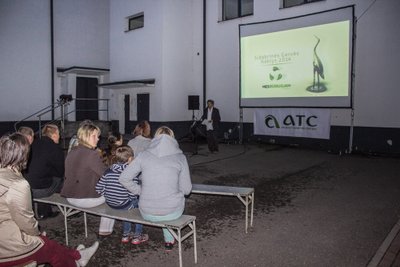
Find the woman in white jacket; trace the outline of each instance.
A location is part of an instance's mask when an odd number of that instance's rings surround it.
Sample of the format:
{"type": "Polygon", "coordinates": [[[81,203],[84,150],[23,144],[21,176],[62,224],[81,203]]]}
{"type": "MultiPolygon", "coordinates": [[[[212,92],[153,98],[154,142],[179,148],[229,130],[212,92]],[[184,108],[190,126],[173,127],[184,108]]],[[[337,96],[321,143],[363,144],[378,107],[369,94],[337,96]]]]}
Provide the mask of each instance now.
{"type": "MultiPolygon", "coordinates": [[[[173,131],[169,127],[162,126],[156,132],[147,150],[143,151],[127,167],[120,176],[119,180],[121,184],[134,194],[140,195],[139,202],[139,209],[144,219],[151,221],[165,221],[177,219],[183,214],[185,203],[185,196],[191,193],[192,186],[189,169],[186,157],[179,148],[177,141],[175,140],[173,131]],[[134,183],[133,178],[141,174],[141,184],[134,183]]],[[[167,229],[163,229],[166,250],[171,250],[175,241],[173,237],[167,229]]]]}

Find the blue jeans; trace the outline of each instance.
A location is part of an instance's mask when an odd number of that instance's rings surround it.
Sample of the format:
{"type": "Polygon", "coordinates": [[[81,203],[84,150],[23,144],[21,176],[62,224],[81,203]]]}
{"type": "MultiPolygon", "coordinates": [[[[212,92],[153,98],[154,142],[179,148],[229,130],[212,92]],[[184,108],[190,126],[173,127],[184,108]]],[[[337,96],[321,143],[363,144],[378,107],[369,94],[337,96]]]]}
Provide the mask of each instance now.
{"type": "MultiPolygon", "coordinates": [[[[136,208],[138,208],[138,203],[139,199],[134,199],[129,203],[120,208],[116,207],[111,207],[113,208],[123,210],[128,210],[136,208]]],[[[128,235],[131,231],[132,223],[128,221],[123,221],[123,235],[128,235]]],[[[135,231],[134,235],[140,235],[142,232],[142,224],[135,224],[135,231]]]]}
{"type": "MultiPolygon", "coordinates": [[[[173,213],[165,215],[160,216],[147,214],[141,212],[141,214],[144,219],[152,222],[167,221],[178,219],[183,214],[183,210],[181,211],[177,211],[173,213]]],[[[173,235],[169,232],[167,228],[163,228],[163,230],[164,238],[165,242],[173,243],[174,242],[174,238],[173,235]]]]}

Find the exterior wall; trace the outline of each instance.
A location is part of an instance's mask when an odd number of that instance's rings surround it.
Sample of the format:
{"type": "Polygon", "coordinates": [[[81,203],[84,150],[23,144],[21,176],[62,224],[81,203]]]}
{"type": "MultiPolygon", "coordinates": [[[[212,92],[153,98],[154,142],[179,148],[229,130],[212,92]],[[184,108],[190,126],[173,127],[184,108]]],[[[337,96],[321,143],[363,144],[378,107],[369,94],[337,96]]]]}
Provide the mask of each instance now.
{"type": "MultiPolygon", "coordinates": [[[[51,92],[52,88],[51,79],[51,37],[50,0],[21,1],[5,0],[0,2],[0,33],[2,37],[0,41],[0,61],[8,63],[0,65],[0,77],[1,81],[0,88],[2,95],[0,102],[1,109],[0,116],[0,121],[17,121],[51,104],[51,92]]],[[[109,0],[72,0],[68,1],[60,0],[53,0],[54,34],[54,60],[55,68],[77,66],[101,68],[109,68],[109,0]]],[[[65,86],[69,84],[55,73],[54,95],[56,100],[61,93],[71,93],[65,86]]],[[[50,113],[42,119],[50,119],[50,113]]],[[[31,120],[37,120],[34,116],[31,120]]]]}
{"type": "Polygon", "coordinates": [[[200,95],[202,88],[202,12],[198,12],[202,5],[201,1],[188,1],[180,0],[166,1],[156,0],[150,1],[138,0],[136,1],[111,1],[110,52],[111,71],[110,76],[111,82],[155,78],[155,87],[114,89],[109,93],[118,99],[113,101],[113,116],[120,117],[123,99],[122,94],[130,94],[131,100],[131,119],[136,121],[136,94],[141,93],[150,93],[150,121],[174,121],[189,120],[192,112],[187,110],[187,101],[188,95],[200,95]],[[144,12],[144,27],[128,32],[124,32],[127,22],[126,17],[144,12]]]}
{"type": "MultiPolygon", "coordinates": [[[[284,9],[279,9],[279,1],[272,1],[254,0],[254,15],[242,18],[226,21],[219,21],[220,13],[220,1],[207,1],[207,97],[213,98],[221,111],[221,116],[224,121],[239,121],[239,43],[238,24],[273,20],[298,16],[355,4],[355,16],[359,17],[363,14],[356,27],[357,38],[355,42],[355,64],[354,69],[355,73],[354,102],[354,126],[384,127],[400,127],[400,120],[398,120],[399,106],[396,101],[400,96],[400,92],[397,87],[395,72],[399,69],[400,55],[396,50],[400,43],[400,37],[397,32],[400,25],[397,15],[400,10],[400,1],[390,0],[383,2],[376,1],[364,15],[363,13],[370,5],[370,1],[338,1],[328,0],[296,7],[284,9]]],[[[350,126],[351,112],[347,109],[332,109],[332,125],[350,126]]],[[[244,122],[252,122],[253,109],[244,109],[244,122]]]]}
{"type": "Polygon", "coordinates": [[[50,28],[50,6],[48,1],[2,0],[0,4],[0,83],[0,121],[6,121],[19,120],[48,105],[51,103],[51,95],[50,28]]]}

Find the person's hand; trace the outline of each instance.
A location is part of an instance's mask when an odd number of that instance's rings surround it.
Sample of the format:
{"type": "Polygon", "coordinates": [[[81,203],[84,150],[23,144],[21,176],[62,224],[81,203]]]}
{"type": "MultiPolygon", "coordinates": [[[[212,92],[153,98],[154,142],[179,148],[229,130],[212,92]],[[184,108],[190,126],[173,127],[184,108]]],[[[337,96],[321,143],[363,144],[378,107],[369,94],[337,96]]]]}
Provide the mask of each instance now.
{"type": "Polygon", "coordinates": [[[39,234],[42,236],[47,236],[47,233],[44,231],[39,234]]]}

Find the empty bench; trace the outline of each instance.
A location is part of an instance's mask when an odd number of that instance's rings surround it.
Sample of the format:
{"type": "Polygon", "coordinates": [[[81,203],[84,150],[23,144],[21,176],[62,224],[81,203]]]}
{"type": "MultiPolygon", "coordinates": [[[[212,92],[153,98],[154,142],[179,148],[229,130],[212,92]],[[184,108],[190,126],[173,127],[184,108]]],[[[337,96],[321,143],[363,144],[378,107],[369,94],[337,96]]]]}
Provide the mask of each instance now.
{"type": "Polygon", "coordinates": [[[71,205],[66,199],[58,194],[53,194],[52,196],[44,198],[34,198],[35,202],[45,203],[57,206],[60,210],[64,217],[66,245],[68,245],[68,231],[67,218],[77,213],[84,212],[85,237],[88,237],[87,228],[87,220],[86,213],[120,220],[163,228],[167,228],[177,241],[179,250],[179,266],[182,266],[182,249],[181,242],[193,235],[194,253],[194,260],[197,264],[197,253],[195,216],[183,215],[179,218],[171,221],[155,222],[151,222],[143,219],[138,209],[128,210],[130,211],[113,209],[105,204],[91,208],[82,208],[71,205]],[[186,234],[182,234],[182,230],[187,227],[191,228],[186,234]]]}
{"type": "Polygon", "coordinates": [[[193,184],[191,193],[196,194],[224,195],[227,196],[236,196],[245,206],[245,231],[247,234],[248,230],[249,207],[251,204],[250,219],[250,226],[253,227],[254,203],[254,188],[244,187],[236,187],[216,185],[197,184],[193,184]]]}

